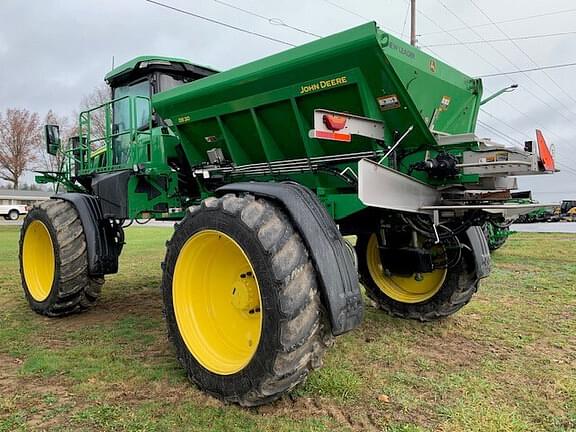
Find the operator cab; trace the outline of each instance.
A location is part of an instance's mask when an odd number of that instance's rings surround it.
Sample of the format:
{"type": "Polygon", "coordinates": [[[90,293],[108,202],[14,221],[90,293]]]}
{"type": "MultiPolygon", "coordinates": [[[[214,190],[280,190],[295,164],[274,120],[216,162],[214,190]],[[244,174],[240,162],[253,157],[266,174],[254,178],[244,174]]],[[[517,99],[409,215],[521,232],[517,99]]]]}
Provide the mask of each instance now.
{"type": "Polygon", "coordinates": [[[204,67],[195,65],[184,59],[164,57],[141,56],[115,68],[105,76],[105,80],[111,89],[111,97],[115,101],[112,105],[112,142],[113,164],[122,164],[128,160],[130,143],[130,129],[131,125],[140,131],[148,130],[150,126],[154,127],[163,125],[163,121],[153,111],[151,114],[149,100],[153,95],[216,73],[217,71],[204,67]],[[131,107],[129,96],[136,97],[131,107]]]}

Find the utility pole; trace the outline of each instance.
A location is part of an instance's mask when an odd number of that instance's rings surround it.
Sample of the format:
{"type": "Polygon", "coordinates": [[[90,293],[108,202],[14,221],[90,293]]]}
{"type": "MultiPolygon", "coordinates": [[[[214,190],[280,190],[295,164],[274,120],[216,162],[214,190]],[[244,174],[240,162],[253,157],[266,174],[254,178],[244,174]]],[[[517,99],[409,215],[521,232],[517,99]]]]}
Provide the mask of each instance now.
{"type": "Polygon", "coordinates": [[[411,30],[410,43],[412,46],[416,46],[416,41],[417,43],[416,36],[416,0],[410,0],[411,8],[411,30]]]}

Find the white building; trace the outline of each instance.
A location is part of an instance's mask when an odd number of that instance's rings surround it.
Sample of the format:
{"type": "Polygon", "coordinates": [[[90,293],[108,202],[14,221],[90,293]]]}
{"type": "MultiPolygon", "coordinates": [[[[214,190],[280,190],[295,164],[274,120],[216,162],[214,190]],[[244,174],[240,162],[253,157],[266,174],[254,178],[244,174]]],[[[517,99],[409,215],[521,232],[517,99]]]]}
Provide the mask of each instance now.
{"type": "Polygon", "coordinates": [[[26,190],[0,189],[0,205],[31,205],[37,202],[45,200],[51,198],[49,197],[55,194],[53,192],[26,190]]]}

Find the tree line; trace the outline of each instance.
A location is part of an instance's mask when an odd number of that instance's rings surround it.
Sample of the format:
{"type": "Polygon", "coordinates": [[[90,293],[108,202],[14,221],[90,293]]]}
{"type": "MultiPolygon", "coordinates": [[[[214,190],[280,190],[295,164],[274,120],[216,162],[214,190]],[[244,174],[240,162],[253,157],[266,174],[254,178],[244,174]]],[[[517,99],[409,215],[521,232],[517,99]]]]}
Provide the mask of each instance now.
{"type": "MultiPolygon", "coordinates": [[[[56,124],[60,126],[60,135],[63,143],[67,142],[68,138],[78,134],[78,112],[71,115],[59,115],[50,109],[42,121],[39,114],[24,108],[7,108],[4,112],[0,112],[0,180],[6,181],[14,189],[22,188],[21,180],[26,171],[40,171],[57,172],[62,169],[63,158],[61,154],[54,156],[47,153],[45,148],[44,133],[44,124],[56,124]]],[[[92,92],[83,97],[80,104],[80,111],[100,105],[110,98],[108,87],[103,85],[95,88],[92,92]]]]}

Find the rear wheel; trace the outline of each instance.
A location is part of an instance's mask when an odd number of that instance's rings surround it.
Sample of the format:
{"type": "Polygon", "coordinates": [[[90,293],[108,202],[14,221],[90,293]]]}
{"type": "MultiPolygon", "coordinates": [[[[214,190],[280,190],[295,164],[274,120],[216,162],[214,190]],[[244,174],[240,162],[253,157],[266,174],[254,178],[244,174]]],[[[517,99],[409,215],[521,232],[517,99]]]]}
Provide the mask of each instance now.
{"type": "Polygon", "coordinates": [[[329,329],[325,322],[316,283],[316,273],[301,238],[282,211],[266,200],[257,200],[251,196],[227,195],[220,199],[208,198],[199,207],[191,209],[177,228],[168,244],[163,276],[162,289],[169,336],[175,345],[178,357],[191,380],[204,390],[219,398],[246,406],[260,405],[276,399],[303,381],[312,369],[320,366],[330,336],[329,329]]]}
{"type": "Polygon", "coordinates": [[[63,200],[49,200],[33,207],[26,217],[21,230],[19,259],[21,277],[25,295],[32,309],[38,313],[48,316],[61,316],[85,310],[94,304],[99,296],[104,279],[92,277],[88,274],[88,266],[85,235],[77,212],[73,205],[63,200]]]}
{"type": "Polygon", "coordinates": [[[13,221],[18,219],[19,218],[19,214],[18,210],[11,210],[8,215],[8,219],[13,221]]]}
{"type": "Polygon", "coordinates": [[[447,268],[440,268],[428,273],[405,275],[397,275],[389,273],[382,262],[376,234],[363,234],[358,237],[356,248],[358,257],[360,278],[366,289],[366,293],[379,307],[393,316],[424,321],[430,321],[451,315],[467,304],[477,290],[478,280],[464,256],[459,259],[457,263],[447,268]]]}
{"type": "Polygon", "coordinates": [[[482,229],[487,241],[490,251],[494,251],[502,247],[506,242],[510,234],[510,227],[499,227],[495,225],[490,222],[486,222],[483,226],[482,229]]]}

